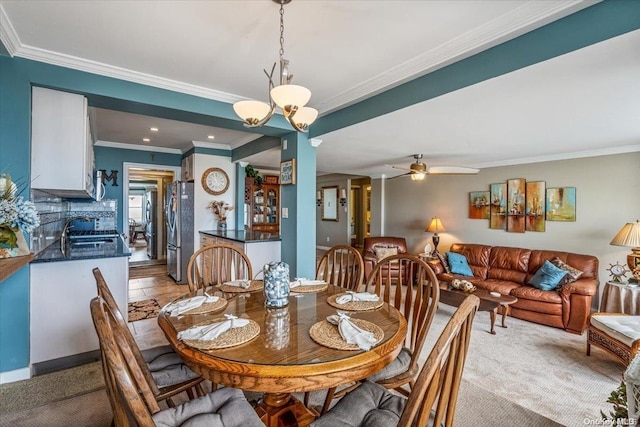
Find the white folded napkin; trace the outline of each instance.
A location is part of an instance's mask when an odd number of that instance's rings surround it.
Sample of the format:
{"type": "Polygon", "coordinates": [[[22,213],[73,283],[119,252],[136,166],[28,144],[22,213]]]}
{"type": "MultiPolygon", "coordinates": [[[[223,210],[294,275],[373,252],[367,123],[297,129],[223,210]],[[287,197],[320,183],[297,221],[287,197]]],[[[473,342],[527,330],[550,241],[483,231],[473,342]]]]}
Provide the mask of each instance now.
{"type": "Polygon", "coordinates": [[[231,281],[225,282],[222,284],[226,286],[239,287],[244,289],[248,289],[251,285],[251,281],[249,280],[235,280],[231,281]]]}
{"type": "Polygon", "coordinates": [[[323,285],[327,283],[323,280],[318,280],[303,278],[295,278],[295,280],[290,282],[290,288],[294,288],[300,286],[306,286],[323,285]]]}
{"type": "Polygon", "coordinates": [[[354,301],[368,301],[375,302],[379,300],[379,296],[368,292],[357,293],[348,290],[346,295],[342,295],[336,298],[336,303],[343,304],[354,301]]]}
{"type": "Polygon", "coordinates": [[[371,332],[362,329],[350,321],[350,317],[344,313],[339,312],[338,314],[329,316],[325,319],[329,322],[337,326],[341,336],[348,344],[356,344],[361,349],[367,351],[377,342],[374,336],[371,332]]]}
{"type": "Polygon", "coordinates": [[[168,304],[165,307],[165,311],[169,311],[171,316],[177,316],[190,310],[199,307],[205,303],[211,303],[219,301],[219,297],[215,296],[196,296],[188,299],[176,301],[168,304]]]}
{"type": "Polygon", "coordinates": [[[249,324],[249,319],[242,319],[230,314],[225,314],[227,320],[203,326],[195,326],[178,333],[177,338],[181,340],[198,340],[202,341],[213,340],[219,337],[223,333],[232,328],[236,328],[243,327],[249,324]]]}

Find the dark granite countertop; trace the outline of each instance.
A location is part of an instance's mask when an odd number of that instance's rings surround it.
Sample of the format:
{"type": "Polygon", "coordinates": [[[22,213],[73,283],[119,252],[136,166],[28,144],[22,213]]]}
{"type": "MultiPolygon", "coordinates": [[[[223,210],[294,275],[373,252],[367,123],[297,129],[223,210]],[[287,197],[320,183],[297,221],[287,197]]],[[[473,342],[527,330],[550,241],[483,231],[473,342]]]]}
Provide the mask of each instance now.
{"type": "Polygon", "coordinates": [[[203,230],[199,233],[211,236],[219,237],[244,243],[261,242],[276,241],[280,241],[281,239],[279,234],[266,232],[247,230],[227,230],[223,231],[219,230],[203,230]]]}
{"type": "Polygon", "coordinates": [[[120,257],[127,257],[131,255],[128,245],[124,241],[121,236],[113,238],[111,242],[105,242],[71,246],[68,243],[64,253],[61,249],[59,240],[46,248],[35,256],[31,263],[56,262],[89,259],[94,259],[120,257]]]}

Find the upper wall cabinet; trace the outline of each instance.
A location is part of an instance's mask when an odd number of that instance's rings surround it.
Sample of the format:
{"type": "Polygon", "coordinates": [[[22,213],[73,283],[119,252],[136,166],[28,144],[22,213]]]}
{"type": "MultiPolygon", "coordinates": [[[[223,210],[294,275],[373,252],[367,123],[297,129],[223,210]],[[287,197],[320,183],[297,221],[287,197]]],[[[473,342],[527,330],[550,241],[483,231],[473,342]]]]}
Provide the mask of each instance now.
{"type": "Polygon", "coordinates": [[[31,157],[31,187],[63,197],[91,198],[94,192],[93,173],[94,160],[93,155],[93,142],[91,137],[87,107],[87,99],[81,95],[35,87],[32,91],[32,134],[31,157]]]}

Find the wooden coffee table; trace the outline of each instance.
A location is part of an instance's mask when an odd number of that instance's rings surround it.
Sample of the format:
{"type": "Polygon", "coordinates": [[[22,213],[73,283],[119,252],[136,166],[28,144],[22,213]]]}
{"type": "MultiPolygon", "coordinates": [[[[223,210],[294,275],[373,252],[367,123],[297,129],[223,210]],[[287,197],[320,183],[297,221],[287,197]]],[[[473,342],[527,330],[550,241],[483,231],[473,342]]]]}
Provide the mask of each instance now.
{"type": "MultiPolygon", "coordinates": [[[[510,305],[518,301],[516,297],[508,295],[501,295],[498,297],[491,295],[489,291],[479,288],[471,294],[480,298],[480,303],[478,311],[487,311],[490,313],[491,325],[490,333],[495,335],[495,323],[497,315],[497,309],[502,306],[502,327],[505,328],[507,327],[505,323],[506,317],[510,312],[510,305]]],[[[445,282],[440,282],[440,302],[451,306],[458,307],[467,296],[472,293],[465,292],[455,289],[449,289],[449,285],[445,282]]]]}

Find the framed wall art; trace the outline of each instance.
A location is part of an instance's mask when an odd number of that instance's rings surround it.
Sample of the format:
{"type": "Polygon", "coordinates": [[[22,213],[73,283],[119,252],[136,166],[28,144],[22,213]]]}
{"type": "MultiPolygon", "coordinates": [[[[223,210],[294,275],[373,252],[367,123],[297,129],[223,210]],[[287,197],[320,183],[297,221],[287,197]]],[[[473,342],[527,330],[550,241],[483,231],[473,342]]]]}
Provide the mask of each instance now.
{"type": "Polygon", "coordinates": [[[507,187],[506,183],[496,183],[490,185],[490,229],[506,229],[506,203],[507,187]]]}
{"type": "Polygon", "coordinates": [[[525,179],[519,178],[517,179],[509,179],[507,182],[507,231],[512,232],[517,232],[521,233],[525,232],[525,179]]]}
{"type": "Polygon", "coordinates": [[[525,227],[526,231],[545,232],[545,181],[526,181],[526,190],[525,227]]]}
{"type": "Polygon", "coordinates": [[[546,191],[546,221],[576,221],[576,187],[560,187],[558,188],[548,188],[546,191]]]}
{"type": "Polygon", "coordinates": [[[490,208],[489,204],[490,196],[490,191],[474,191],[469,193],[469,219],[490,219],[490,208]]]}
{"type": "Polygon", "coordinates": [[[295,184],[295,159],[291,159],[289,160],[281,161],[280,168],[280,183],[283,185],[291,184],[295,184]]]}

